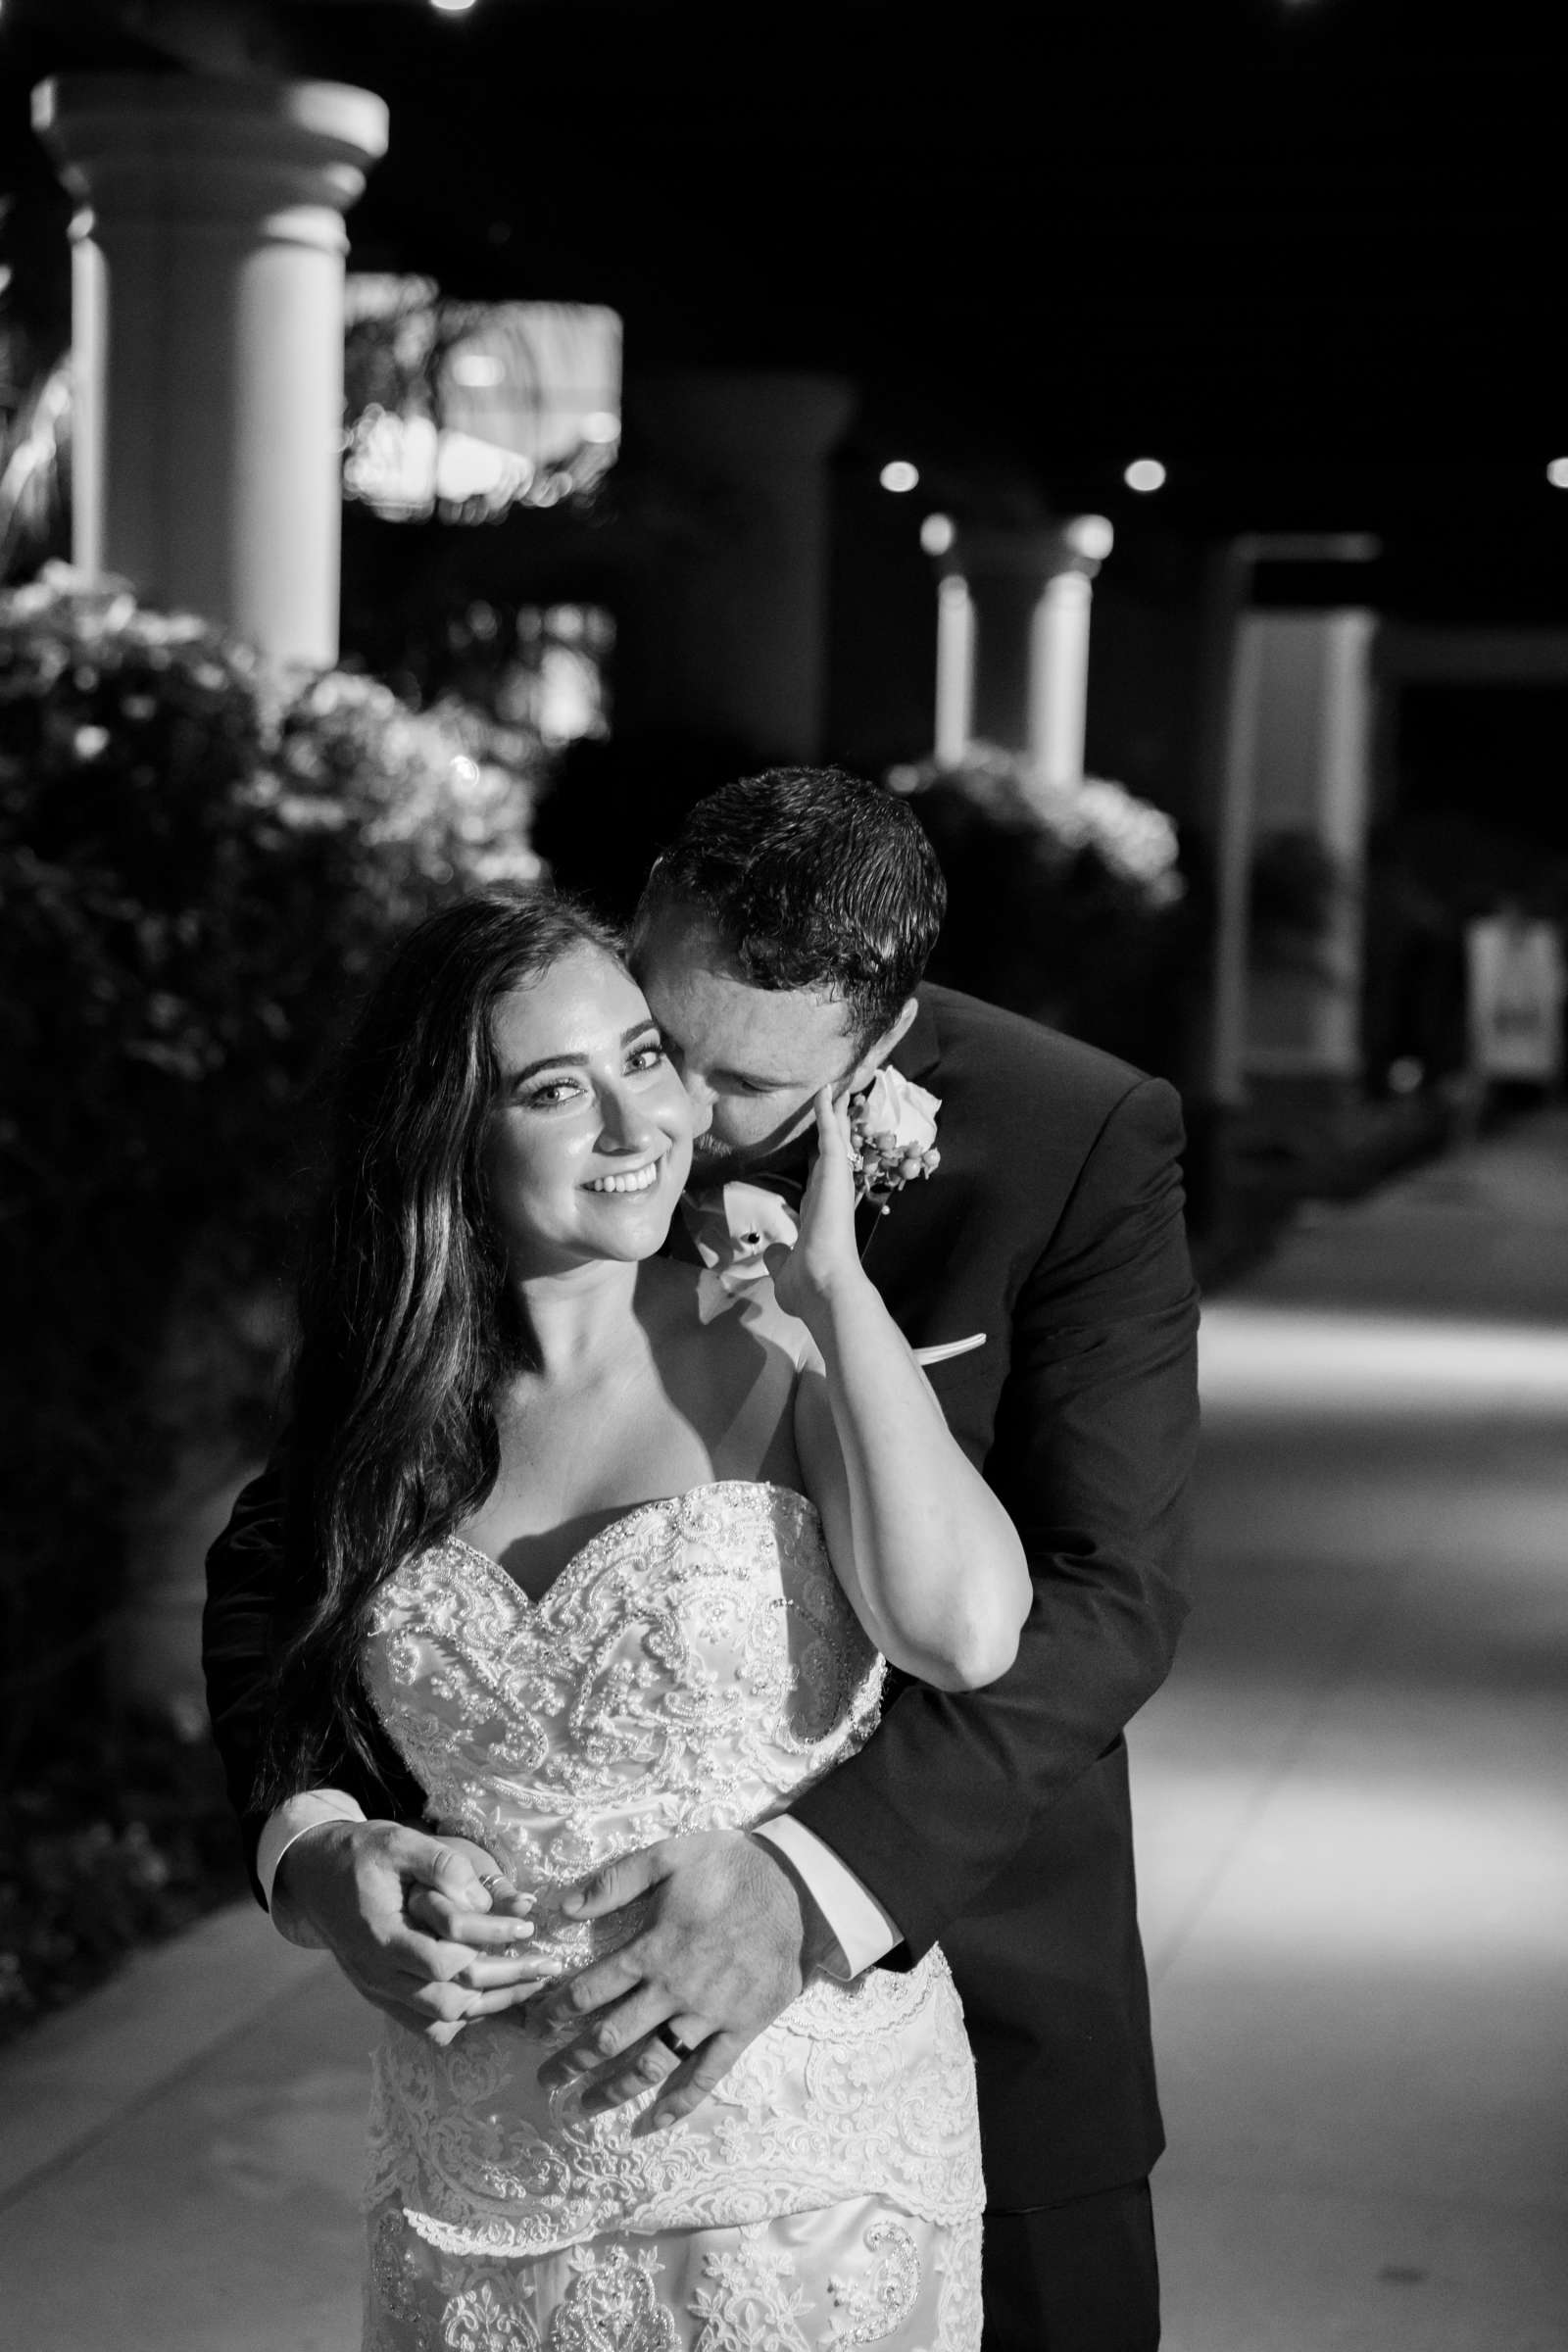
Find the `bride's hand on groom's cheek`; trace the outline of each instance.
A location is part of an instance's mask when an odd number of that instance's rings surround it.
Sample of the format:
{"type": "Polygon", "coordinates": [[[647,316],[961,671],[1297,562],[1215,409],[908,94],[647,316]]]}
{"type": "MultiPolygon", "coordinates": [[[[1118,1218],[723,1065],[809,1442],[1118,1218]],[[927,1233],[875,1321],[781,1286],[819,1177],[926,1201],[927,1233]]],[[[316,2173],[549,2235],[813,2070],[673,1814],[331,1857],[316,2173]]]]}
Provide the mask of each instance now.
{"type": "Polygon", "coordinates": [[[797,1241],[791,1250],[776,1245],[764,1253],[778,1302],[788,1312],[810,1324],[813,1310],[825,1303],[845,1281],[862,1280],[855,1223],[856,1192],[848,1110],[825,1086],[814,1099],[816,1149],[802,1200],[797,1241]]]}

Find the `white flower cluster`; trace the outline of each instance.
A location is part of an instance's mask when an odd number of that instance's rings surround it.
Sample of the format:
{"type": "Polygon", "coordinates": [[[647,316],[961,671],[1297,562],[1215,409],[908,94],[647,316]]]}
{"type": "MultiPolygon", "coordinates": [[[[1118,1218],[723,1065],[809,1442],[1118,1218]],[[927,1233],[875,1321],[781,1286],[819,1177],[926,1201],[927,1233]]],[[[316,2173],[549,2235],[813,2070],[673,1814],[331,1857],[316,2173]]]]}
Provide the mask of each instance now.
{"type": "Polygon", "coordinates": [[[1052,787],[1036,782],[1030,793],[1054,832],[1068,847],[1093,848],[1110,869],[1144,888],[1155,905],[1170,905],[1182,897],[1185,883],[1177,870],[1178,843],[1175,825],[1163,810],[1131,795],[1125,788],[1109,780],[1086,777],[1077,787],[1052,787]]]}
{"type": "Polygon", "coordinates": [[[138,729],[157,715],[159,703],[144,681],[149,670],[164,673],[157,693],[174,707],[202,711],[209,702],[238,688],[261,715],[257,765],[235,788],[237,798],[296,833],[355,833],[370,852],[388,848],[443,883],[459,873],[468,886],[534,882],[544,868],[528,844],[531,748],[516,731],[497,728],[453,701],[416,710],[381,681],[351,670],[275,677],[250,647],[193,613],[153,612],[137,604],[131,585],[50,562],[36,579],[0,597],[0,626],[21,642],[34,692],[64,685],[95,700],[92,717],[74,723],[71,751],[83,765],[105,759],[121,726],[138,729]]]}
{"type": "Polygon", "coordinates": [[[877,1070],[868,1088],[850,1104],[852,1157],[858,1197],[881,1206],[910,1179],[932,1175],[941,1162],[936,1141],[940,1099],[886,1064],[877,1070]]]}
{"type": "Polygon", "coordinates": [[[252,648],[221,638],[212,624],[193,613],[152,612],[138,605],[129,582],[109,575],[97,576],[53,560],[43,564],[37,579],[4,591],[3,615],[6,626],[29,632],[28,661],[46,681],[74,667],[74,684],[87,692],[98,682],[93,666],[99,660],[116,666],[128,655],[144,655],[151,668],[170,668],[176,650],[201,649],[184,660],[185,672],[198,687],[217,693],[236,674],[255,680],[258,666],[252,648]]]}
{"type": "Polygon", "coordinates": [[[933,759],[895,767],[887,775],[890,790],[908,797],[942,783],[957,785],[972,802],[1008,828],[1034,833],[1052,856],[1068,860],[1084,850],[1094,853],[1112,875],[1132,886],[1150,908],[1171,906],[1182,898],[1186,886],[1178,868],[1179,847],[1175,825],[1164,811],[1109,780],[1088,777],[1074,785],[1049,784],[1022,756],[980,740],[967,747],[960,764],[949,768],[933,759]]]}

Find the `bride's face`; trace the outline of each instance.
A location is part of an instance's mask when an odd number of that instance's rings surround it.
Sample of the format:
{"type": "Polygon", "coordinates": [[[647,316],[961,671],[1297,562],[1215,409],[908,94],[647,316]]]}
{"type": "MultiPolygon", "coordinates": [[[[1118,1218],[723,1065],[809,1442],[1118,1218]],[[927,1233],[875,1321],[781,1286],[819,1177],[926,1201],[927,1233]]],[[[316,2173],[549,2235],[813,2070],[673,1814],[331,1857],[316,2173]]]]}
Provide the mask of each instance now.
{"type": "Polygon", "coordinates": [[[690,1167],[693,1114],[640,989],[619,964],[595,947],[584,946],[502,999],[493,1017],[493,1040],[503,1079],[487,1136],[486,1176],[490,1203],[515,1278],[564,1272],[596,1259],[641,1260],[662,1244],[690,1167]]]}

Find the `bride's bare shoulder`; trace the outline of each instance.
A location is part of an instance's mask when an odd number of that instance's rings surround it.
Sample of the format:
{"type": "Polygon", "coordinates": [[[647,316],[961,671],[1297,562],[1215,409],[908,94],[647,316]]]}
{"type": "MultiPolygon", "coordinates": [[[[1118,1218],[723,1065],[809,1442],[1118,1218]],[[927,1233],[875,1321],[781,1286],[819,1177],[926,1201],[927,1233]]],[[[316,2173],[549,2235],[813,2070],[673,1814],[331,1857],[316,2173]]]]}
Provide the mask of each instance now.
{"type": "Polygon", "coordinates": [[[770,1282],[761,1279],[716,1309],[710,1289],[702,1285],[703,1268],[664,1258],[644,1267],[644,1278],[652,1276],[648,1294],[670,1343],[699,1346],[710,1354],[781,1356],[797,1371],[811,1354],[811,1343],[804,1325],[778,1306],[770,1282]]]}

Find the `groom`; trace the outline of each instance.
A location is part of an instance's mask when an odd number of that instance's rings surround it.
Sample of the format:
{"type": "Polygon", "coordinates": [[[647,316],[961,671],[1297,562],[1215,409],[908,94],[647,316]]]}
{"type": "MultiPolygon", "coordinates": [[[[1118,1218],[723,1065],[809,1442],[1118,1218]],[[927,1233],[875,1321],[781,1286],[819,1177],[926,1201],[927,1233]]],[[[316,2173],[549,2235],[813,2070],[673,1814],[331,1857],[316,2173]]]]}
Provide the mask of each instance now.
{"type": "MultiPolygon", "coordinates": [[[[977,2063],[988,2205],[985,2244],[986,2352],[1152,2352],[1160,2331],[1148,2175],[1162,2146],[1136,1914],[1123,1726],[1164,1679],[1184,1611],[1184,1489],[1196,1437],[1195,1300],[1181,1226],[1180,1119],[1171,1090],[1080,1044],[941,988],[916,986],[942,915],[942,878],[908,805],[833,770],[793,769],[730,785],[698,805],[650,879],[634,929],[633,964],[699,1112],[710,1114],[693,1185],[800,1167],[816,1088],[859,1085],[883,1061],[939,1099],[940,1170],[862,1214],[866,1268],[927,1368],[952,1427],[1007,1506],[1030,1553],[1036,1599],[1013,1669],[986,1690],[946,1694],[893,1676],[883,1724],[869,1743],[764,1831],[678,1837],[596,1875],[583,1905],[596,1915],[644,1898],[644,1924],[625,1945],[534,2007],[562,2042],[546,2073],[585,2076],[589,2105],[617,2105],[662,2074],[662,2118],[687,2112],[800,1987],[805,1970],[908,1966],[940,1937],[959,1984],[977,2063]],[[671,2071],[660,2028],[678,2017],[695,2051],[671,2071]]],[[[247,1828],[275,1909],[298,1937],[326,1944],[365,1995],[416,2026],[464,2016],[458,1969],[502,1930],[465,1858],[414,1829],[420,1799],[389,1749],[382,1779],[307,1796],[247,1828]]],[[[241,1815],[247,1812],[270,1633],[278,1598],[276,1486],[250,1488],[212,1556],[206,1652],[215,1729],[241,1815]]]]}

